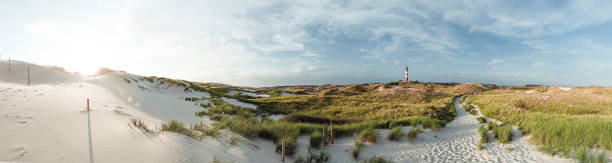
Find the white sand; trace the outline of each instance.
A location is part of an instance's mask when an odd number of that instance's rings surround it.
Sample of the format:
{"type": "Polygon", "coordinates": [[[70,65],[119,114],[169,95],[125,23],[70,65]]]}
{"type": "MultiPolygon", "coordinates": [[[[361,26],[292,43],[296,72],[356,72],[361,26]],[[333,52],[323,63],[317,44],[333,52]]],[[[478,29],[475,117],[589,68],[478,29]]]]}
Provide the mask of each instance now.
{"type": "MultiPolygon", "coordinates": [[[[0,162],[89,162],[88,113],[90,120],[93,159],[97,162],[210,162],[215,156],[234,162],[280,162],[280,155],[274,152],[275,145],[271,142],[258,139],[252,141],[261,149],[256,149],[244,144],[233,147],[228,144],[229,135],[218,138],[206,138],[200,141],[179,134],[157,131],[161,122],[175,119],[190,123],[204,120],[193,114],[202,108],[180,99],[183,97],[196,97],[207,96],[207,94],[183,92],[183,88],[168,87],[154,83],[138,82],[127,83],[117,76],[87,77],[55,71],[47,67],[28,64],[21,62],[12,62],[13,71],[9,72],[5,69],[0,69],[0,130],[0,162]],[[131,116],[144,120],[155,132],[145,132],[139,129],[129,127],[128,123],[131,116]],[[32,85],[26,87],[27,75],[21,72],[27,66],[31,66],[32,85]],[[90,98],[92,111],[85,111],[85,98],[90,98]],[[138,85],[147,87],[150,91],[139,89],[138,85]]],[[[6,61],[0,61],[0,67],[8,66],[6,61]]]]}

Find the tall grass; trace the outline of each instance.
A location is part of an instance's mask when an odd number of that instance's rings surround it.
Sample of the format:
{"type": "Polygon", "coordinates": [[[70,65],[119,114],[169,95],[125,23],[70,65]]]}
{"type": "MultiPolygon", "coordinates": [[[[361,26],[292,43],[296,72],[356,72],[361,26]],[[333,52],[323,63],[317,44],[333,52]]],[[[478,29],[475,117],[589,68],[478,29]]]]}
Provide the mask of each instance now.
{"type": "Polygon", "coordinates": [[[423,132],[420,128],[416,127],[414,128],[412,128],[408,133],[408,142],[411,143],[417,138],[418,134],[423,132]]]}
{"type": "Polygon", "coordinates": [[[480,150],[484,147],[482,146],[487,143],[488,139],[488,134],[487,129],[483,126],[481,126],[478,130],[480,136],[480,140],[478,146],[478,150],[480,150]]]}
{"type": "Polygon", "coordinates": [[[315,131],[310,134],[310,141],[309,143],[311,148],[317,149],[326,143],[325,140],[325,139],[320,131],[315,131]]]}
{"type": "Polygon", "coordinates": [[[478,105],[483,115],[508,123],[518,126],[526,135],[531,135],[533,143],[540,145],[542,151],[552,154],[560,154],[566,157],[571,157],[572,153],[582,148],[601,148],[609,150],[612,149],[612,109],[612,88],[585,87],[581,88],[576,87],[569,91],[561,91],[553,87],[544,87],[537,93],[528,94],[521,92],[516,92],[513,90],[498,90],[482,93],[483,94],[468,97],[468,100],[478,105]]]}
{"type": "Polygon", "coordinates": [[[196,135],[188,128],[182,123],[176,120],[172,120],[172,121],[167,123],[163,123],[161,127],[161,131],[167,131],[179,133],[184,135],[192,137],[196,135]]]}
{"type": "Polygon", "coordinates": [[[365,130],[364,130],[361,132],[359,137],[360,141],[365,142],[376,143],[376,142],[378,138],[378,134],[376,130],[375,130],[373,126],[365,130]]]}
{"type": "Polygon", "coordinates": [[[511,141],[512,133],[512,129],[510,125],[503,125],[499,127],[495,127],[494,133],[495,133],[499,143],[508,143],[511,141]]]}
{"type": "Polygon", "coordinates": [[[401,131],[401,127],[395,127],[390,131],[392,132],[388,135],[387,139],[388,138],[389,140],[396,141],[400,140],[403,135],[403,133],[401,131]]]}
{"type": "Polygon", "coordinates": [[[352,153],[353,158],[358,159],[361,151],[364,145],[359,141],[355,141],[352,153]]]}

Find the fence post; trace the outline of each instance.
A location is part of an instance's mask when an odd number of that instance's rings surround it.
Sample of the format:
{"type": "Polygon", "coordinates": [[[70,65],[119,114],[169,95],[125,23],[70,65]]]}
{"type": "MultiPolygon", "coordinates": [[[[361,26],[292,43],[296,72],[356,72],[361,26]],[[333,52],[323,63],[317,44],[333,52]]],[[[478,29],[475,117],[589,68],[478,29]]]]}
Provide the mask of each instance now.
{"type": "Polygon", "coordinates": [[[88,97],[87,100],[87,111],[90,111],[90,101],[88,97]]]}
{"type": "Polygon", "coordinates": [[[30,85],[30,70],[28,66],[27,71],[28,78],[27,85],[30,85]]]}
{"type": "Polygon", "coordinates": [[[330,139],[332,145],[334,143],[333,130],[333,122],[330,121],[330,139]]]}
{"type": "Polygon", "coordinates": [[[323,139],[322,144],[322,148],[326,147],[325,146],[325,125],[323,122],[322,128],[322,132],[323,138],[322,136],[323,139]]]}
{"type": "Polygon", "coordinates": [[[285,160],[285,141],[283,138],[282,143],[282,148],[281,146],[282,150],[282,154],[281,152],[282,158],[283,163],[285,160]]]}

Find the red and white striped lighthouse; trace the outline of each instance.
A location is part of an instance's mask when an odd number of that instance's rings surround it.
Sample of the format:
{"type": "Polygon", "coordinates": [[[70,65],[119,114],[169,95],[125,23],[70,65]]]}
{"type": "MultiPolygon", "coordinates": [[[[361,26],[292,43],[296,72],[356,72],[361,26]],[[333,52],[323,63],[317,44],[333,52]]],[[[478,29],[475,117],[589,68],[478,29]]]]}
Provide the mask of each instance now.
{"type": "Polygon", "coordinates": [[[405,71],[405,81],[408,82],[408,68],[406,64],[405,71]]]}

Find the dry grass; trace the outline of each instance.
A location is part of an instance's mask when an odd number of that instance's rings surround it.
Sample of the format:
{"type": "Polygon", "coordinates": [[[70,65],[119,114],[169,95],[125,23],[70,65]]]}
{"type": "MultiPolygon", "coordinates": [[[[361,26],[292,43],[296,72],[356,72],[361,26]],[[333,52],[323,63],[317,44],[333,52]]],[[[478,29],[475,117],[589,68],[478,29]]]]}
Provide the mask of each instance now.
{"type": "Polygon", "coordinates": [[[612,113],[612,88],[594,87],[574,87],[567,91],[556,87],[549,87],[540,86],[536,87],[507,87],[500,89],[483,93],[480,95],[470,96],[468,100],[478,105],[484,116],[494,118],[506,123],[510,123],[517,126],[527,134],[532,136],[532,141],[537,144],[542,145],[541,149],[546,152],[553,154],[560,154],[569,157],[581,147],[612,149],[612,113]]]}

